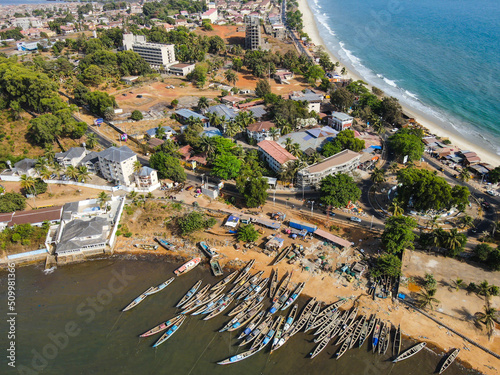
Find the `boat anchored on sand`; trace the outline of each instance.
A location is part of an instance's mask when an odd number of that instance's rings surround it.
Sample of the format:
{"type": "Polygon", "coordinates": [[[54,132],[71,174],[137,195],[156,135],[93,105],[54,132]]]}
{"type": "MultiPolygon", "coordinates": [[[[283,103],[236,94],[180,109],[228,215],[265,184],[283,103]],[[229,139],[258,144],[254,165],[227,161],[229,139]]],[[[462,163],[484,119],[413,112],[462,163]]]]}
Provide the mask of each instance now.
{"type": "Polygon", "coordinates": [[[441,367],[440,366],[439,374],[441,374],[454,362],[458,355],[460,351],[460,349],[454,349],[453,351],[446,359],[443,363],[441,367]]]}
{"type": "Polygon", "coordinates": [[[393,359],[393,364],[411,357],[416,354],[420,351],[426,346],[426,342],[422,342],[405,351],[394,360],[393,359]]]}
{"type": "Polygon", "coordinates": [[[174,271],[175,276],[179,276],[188,272],[194,268],[201,262],[201,258],[197,257],[197,258],[192,259],[181,266],[174,271]]]}

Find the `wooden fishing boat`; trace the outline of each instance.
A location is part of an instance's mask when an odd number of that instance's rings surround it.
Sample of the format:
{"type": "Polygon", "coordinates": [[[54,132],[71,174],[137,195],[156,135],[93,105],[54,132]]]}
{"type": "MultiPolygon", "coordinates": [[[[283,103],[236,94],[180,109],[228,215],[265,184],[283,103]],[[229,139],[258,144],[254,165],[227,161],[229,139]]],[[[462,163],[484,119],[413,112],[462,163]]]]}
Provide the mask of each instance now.
{"type": "Polygon", "coordinates": [[[274,331],[272,331],[272,323],[273,325],[272,318],[271,318],[268,324],[265,326],[263,328],[258,334],[253,341],[253,342],[250,348],[252,349],[255,348],[259,348],[266,338],[269,333],[273,333],[271,334],[274,335],[274,331]]]}
{"type": "Polygon", "coordinates": [[[441,374],[454,362],[458,355],[460,351],[460,349],[454,349],[452,353],[448,356],[441,366],[439,372],[439,374],[441,374]]]}
{"type": "Polygon", "coordinates": [[[198,244],[204,253],[211,259],[219,256],[219,254],[214,250],[216,249],[212,248],[205,243],[207,242],[202,241],[198,243],[198,244]]]}
{"type": "Polygon", "coordinates": [[[213,311],[217,309],[229,297],[220,290],[218,294],[212,298],[212,300],[207,303],[198,310],[191,314],[194,315],[205,314],[209,314],[213,311]]]}
{"type": "Polygon", "coordinates": [[[243,332],[241,332],[237,339],[241,340],[249,334],[259,325],[263,318],[266,313],[264,309],[256,315],[251,320],[243,332]]]}
{"type": "Polygon", "coordinates": [[[210,294],[209,295],[204,297],[200,302],[194,304],[193,306],[186,309],[181,312],[182,314],[186,314],[190,313],[193,315],[197,315],[202,313],[208,308],[209,308],[214,305],[223,292],[222,290],[218,290],[220,291],[215,291],[210,294]]]}
{"type": "Polygon", "coordinates": [[[242,318],[238,319],[231,327],[226,330],[231,331],[235,331],[235,330],[243,327],[262,309],[263,303],[261,302],[262,303],[258,303],[255,307],[245,313],[242,318]]]}
{"type": "Polygon", "coordinates": [[[366,320],[366,316],[364,315],[362,315],[360,320],[354,331],[352,341],[351,339],[351,343],[350,348],[354,348],[353,347],[358,340],[361,334],[361,330],[365,327],[366,320]]]}
{"type": "Polygon", "coordinates": [[[255,259],[253,259],[250,261],[243,267],[238,276],[233,283],[235,284],[239,282],[243,277],[245,277],[253,266],[255,262],[255,259]]]}
{"type": "Polygon", "coordinates": [[[285,292],[287,288],[289,282],[291,278],[293,271],[292,273],[286,272],[281,282],[277,288],[272,300],[274,304],[285,292]]]}
{"type": "Polygon", "coordinates": [[[170,338],[180,327],[183,323],[185,321],[186,317],[187,316],[183,315],[178,322],[170,327],[157,341],[153,344],[153,348],[156,348],[170,338]]]}
{"type": "Polygon", "coordinates": [[[243,301],[241,302],[231,310],[228,314],[228,316],[232,316],[236,315],[245,310],[251,306],[253,302],[252,300],[246,300],[248,301],[243,301]]]}
{"type": "Polygon", "coordinates": [[[314,340],[315,344],[321,341],[327,336],[331,336],[332,333],[337,323],[336,324],[335,319],[333,315],[330,320],[331,321],[325,322],[325,326],[321,327],[322,331],[317,336],[314,340]]]}
{"type": "Polygon", "coordinates": [[[305,332],[306,332],[313,328],[312,327],[313,324],[321,309],[321,305],[322,306],[320,301],[318,301],[312,310],[305,327],[305,332]]]}
{"type": "Polygon", "coordinates": [[[241,353],[231,357],[219,362],[216,363],[220,365],[225,365],[238,362],[247,358],[253,355],[259,351],[255,349],[251,349],[243,353],[241,353]]]}
{"type": "Polygon", "coordinates": [[[349,336],[343,343],[339,351],[337,352],[336,357],[337,361],[350,347],[351,341],[352,340],[352,336],[349,336]]]}
{"type": "Polygon", "coordinates": [[[233,302],[234,298],[234,296],[230,295],[222,302],[224,303],[221,304],[214,310],[204,318],[204,320],[208,320],[220,314],[229,307],[229,305],[233,302]]]}
{"type": "Polygon", "coordinates": [[[282,322],[283,320],[283,316],[278,316],[275,320],[271,327],[268,330],[265,335],[261,338],[256,339],[253,345],[253,346],[261,349],[267,346],[273,339],[277,331],[278,327],[282,322]]]}
{"type": "Polygon", "coordinates": [[[422,342],[408,349],[398,356],[393,362],[393,364],[406,359],[416,354],[420,351],[426,346],[426,342],[422,342]]]}
{"type": "Polygon", "coordinates": [[[261,332],[267,328],[268,328],[271,323],[272,319],[272,316],[267,316],[264,320],[260,322],[258,326],[249,333],[239,344],[239,346],[243,346],[248,344],[258,337],[261,333],[261,332]]]}
{"type": "Polygon", "coordinates": [[[174,272],[176,276],[179,276],[188,272],[194,268],[201,262],[201,258],[197,257],[198,258],[194,258],[184,264],[175,270],[174,272]]]}
{"type": "Polygon", "coordinates": [[[202,280],[200,280],[195,283],[181,299],[177,304],[176,307],[180,307],[189,301],[190,298],[196,293],[200,286],[202,282],[202,280]]]}
{"type": "Polygon", "coordinates": [[[249,300],[246,297],[250,295],[250,293],[254,291],[262,281],[263,280],[257,279],[258,280],[253,283],[252,283],[245,287],[241,293],[237,298],[241,300],[249,300]]]}
{"type": "Polygon", "coordinates": [[[357,327],[359,323],[360,322],[352,322],[354,323],[348,325],[344,331],[343,331],[338,340],[336,343],[338,345],[344,342],[349,338],[352,340],[355,330],[357,327]]]}
{"type": "Polygon", "coordinates": [[[295,321],[291,326],[287,332],[285,332],[279,340],[277,344],[271,349],[271,353],[283,346],[294,334],[295,328],[296,323],[297,325],[297,321],[295,321]]]}
{"type": "Polygon", "coordinates": [[[166,321],[152,328],[139,336],[140,337],[148,337],[155,334],[163,331],[170,327],[171,325],[176,324],[179,322],[182,315],[178,315],[173,318],[166,321]]]}
{"type": "Polygon", "coordinates": [[[317,335],[324,331],[324,330],[340,316],[340,312],[337,310],[333,311],[328,313],[329,314],[323,315],[320,319],[316,318],[311,328],[312,329],[317,328],[315,332],[314,331],[314,335],[317,335]]]}
{"type": "Polygon", "coordinates": [[[290,305],[294,303],[300,295],[303,290],[305,286],[305,282],[303,282],[299,284],[290,296],[285,302],[282,308],[281,309],[282,311],[287,309],[290,305]]]}
{"type": "Polygon", "coordinates": [[[135,247],[140,248],[146,250],[157,250],[158,248],[158,246],[157,245],[143,244],[134,244],[135,247]]]}
{"type": "Polygon", "coordinates": [[[376,319],[374,314],[371,314],[370,319],[366,319],[361,330],[359,338],[359,342],[358,347],[361,347],[364,343],[367,337],[369,337],[370,333],[370,332],[373,328],[376,319]]]}
{"type": "Polygon", "coordinates": [[[317,316],[312,324],[311,330],[312,329],[319,327],[323,322],[323,320],[320,324],[319,320],[337,310],[342,305],[348,300],[346,299],[342,299],[330,305],[329,305],[322,310],[317,316]]]}
{"type": "Polygon", "coordinates": [[[163,239],[158,238],[154,238],[161,246],[168,250],[175,250],[176,246],[163,239]]]}
{"type": "Polygon", "coordinates": [[[211,285],[207,284],[200,290],[191,298],[182,305],[183,309],[186,309],[192,306],[201,302],[208,291],[211,285]]]}
{"type": "Polygon", "coordinates": [[[158,292],[162,290],[175,280],[175,277],[173,277],[169,279],[155,287],[154,287],[148,292],[146,293],[148,297],[149,296],[158,292]]]}
{"type": "Polygon", "coordinates": [[[388,322],[382,322],[380,332],[378,346],[378,354],[382,354],[387,334],[388,322]]]}
{"type": "Polygon", "coordinates": [[[260,281],[255,287],[254,285],[253,289],[242,299],[246,300],[250,300],[252,299],[264,289],[268,282],[268,278],[265,278],[261,280],[260,281]]]}
{"type": "Polygon", "coordinates": [[[298,308],[298,304],[295,304],[290,311],[286,320],[284,324],[283,331],[284,333],[288,332],[288,331],[290,328],[295,319],[297,312],[298,308]]]}
{"type": "Polygon", "coordinates": [[[211,290],[216,290],[222,288],[226,286],[235,278],[238,273],[238,271],[234,271],[223,279],[218,282],[213,286],[212,286],[211,290]]]}
{"type": "Polygon", "coordinates": [[[377,319],[374,330],[372,338],[372,352],[375,353],[379,342],[381,326],[381,322],[378,320],[377,319]]]}
{"type": "Polygon", "coordinates": [[[214,276],[218,277],[223,275],[223,271],[221,266],[217,259],[211,259],[209,264],[212,272],[214,276]]]}
{"type": "Polygon", "coordinates": [[[292,247],[293,246],[287,246],[280,252],[273,262],[272,265],[275,265],[282,261],[288,254],[291,251],[292,247]]]}
{"type": "Polygon", "coordinates": [[[273,341],[271,345],[271,352],[272,350],[278,342],[284,333],[284,330],[285,320],[283,316],[280,322],[277,326],[276,328],[276,332],[273,338],[273,341]]]}
{"type": "Polygon", "coordinates": [[[388,348],[390,344],[391,325],[388,321],[386,331],[385,338],[383,342],[381,353],[385,355],[387,352],[388,348]]]}
{"type": "Polygon", "coordinates": [[[331,334],[332,338],[340,334],[348,327],[347,322],[348,324],[349,312],[344,312],[341,317],[337,320],[334,328],[331,334]]]}
{"type": "Polygon", "coordinates": [[[315,297],[311,299],[310,299],[304,308],[291,334],[292,335],[293,335],[298,332],[305,326],[309,319],[311,314],[311,312],[316,302],[316,298],[315,297]]]}
{"type": "Polygon", "coordinates": [[[273,298],[274,295],[277,287],[278,281],[278,269],[274,270],[273,271],[273,276],[272,274],[269,290],[269,297],[272,298],[273,298]]]}
{"type": "Polygon", "coordinates": [[[152,287],[151,287],[147,289],[147,290],[137,297],[128,305],[123,309],[122,308],[122,312],[128,311],[133,308],[135,307],[145,299],[148,295],[147,293],[151,291],[154,288],[152,287]]]}
{"type": "Polygon", "coordinates": [[[395,335],[393,343],[393,356],[397,357],[398,355],[399,357],[401,346],[401,329],[399,324],[398,326],[395,335]]]}

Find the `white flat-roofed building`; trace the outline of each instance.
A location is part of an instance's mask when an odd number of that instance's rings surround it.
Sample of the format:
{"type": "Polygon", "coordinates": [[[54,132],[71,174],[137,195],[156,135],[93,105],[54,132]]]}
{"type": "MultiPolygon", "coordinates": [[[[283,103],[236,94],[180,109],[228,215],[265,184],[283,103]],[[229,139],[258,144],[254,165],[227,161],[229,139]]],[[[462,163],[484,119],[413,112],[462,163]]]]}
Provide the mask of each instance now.
{"type": "Polygon", "coordinates": [[[216,7],[209,9],[201,15],[201,20],[206,19],[210,20],[211,23],[215,23],[217,21],[218,17],[218,13],[216,7]]]}
{"type": "Polygon", "coordinates": [[[252,138],[259,142],[263,140],[274,140],[270,131],[272,128],[276,128],[277,132],[277,139],[280,134],[280,129],[275,127],[275,123],[268,121],[262,121],[258,122],[252,124],[247,127],[247,134],[249,138],[252,138]]]}
{"type": "Polygon", "coordinates": [[[160,186],[156,170],[149,167],[143,166],[141,170],[135,175],[136,187],[139,189],[149,189],[154,187],[159,188],[160,186]]]}
{"type": "Polygon", "coordinates": [[[124,34],[123,37],[123,43],[124,49],[133,51],[139,54],[146,62],[150,64],[152,68],[160,69],[161,68],[167,68],[172,65],[178,63],[175,58],[175,46],[172,44],[147,43],[144,35],[124,34]]]}
{"type": "Polygon", "coordinates": [[[134,181],[134,164],[137,160],[137,156],[131,149],[126,146],[123,146],[119,148],[115,147],[111,147],[103,151],[98,154],[99,164],[99,168],[104,178],[110,181],[113,181],[121,185],[130,186],[134,181]]]}
{"type": "Polygon", "coordinates": [[[335,130],[341,131],[347,129],[351,127],[353,122],[353,117],[341,112],[333,112],[331,118],[329,118],[328,125],[332,126],[335,130]]]}
{"type": "Polygon", "coordinates": [[[298,183],[303,186],[318,186],[322,179],[330,175],[333,175],[339,173],[346,173],[355,169],[359,166],[361,157],[363,155],[350,150],[344,150],[320,162],[307,167],[299,171],[297,175],[298,183]]]}
{"type": "Polygon", "coordinates": [[[268,140],[263,140],[257,144],[258,148],[261,153],[261,157],[266,160],[269,165],[275,172],[279,172],[291,162],[298,159],[276,142],[268,140]]]}
{"type": "Polygon", "coordinates": [[[169,65],[168,71],[169,69],[169,73],[182,76],[185,76],[193,71],[195,67],[195,64],[192,64],[180,63],[178,64],[174,64],[170,66],[169,65]]]}

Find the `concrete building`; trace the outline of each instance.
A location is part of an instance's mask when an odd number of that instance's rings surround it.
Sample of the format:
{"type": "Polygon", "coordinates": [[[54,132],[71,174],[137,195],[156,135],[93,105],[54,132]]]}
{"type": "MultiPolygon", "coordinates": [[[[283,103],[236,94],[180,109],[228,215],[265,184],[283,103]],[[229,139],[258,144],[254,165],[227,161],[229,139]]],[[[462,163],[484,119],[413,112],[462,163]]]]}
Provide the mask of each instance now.
{"type": "Polygon", "coordinates": [[[212,24],[216,22],[218,18],[218,13],[216,8],[213,8],[209,9],[205,12],[201,14],[201,18],[202,20],[206,19],[210,20],[210,21],[212,24]]]}
{"type": "Polygon", "coordinates": [[[146,190],[160,187],[160,185],[157,174],[157,170],[144,166],[135,176],[136,187],[139,189],[146,189],[146,190]]]}
{"type": "Polygon", "coordinates": [[[36,173],[35,166],[38,160],[34,159],[30,159],[26,158],[14,164],[14,166],[12,169],[14,173],[20,176],[24,175],[25,174],[28,176],[34,176],[36,173]]]}
{"type": "Polygon", "coordinates": [[[83,159],[87,153],[86,149],[82,147],[73,147],[64,152],[58,153],[55,154],[55,158],[56,162],[60,164],[62,167],[66,168],[70,166],[76,167],[83,159]]]}
{"type": "Polygon", "coordinates": [[[284,168],[290,163],[298,159],[290,153],[284,148],[276,142],[267,140],[263,140],[257,144],[259,150],[261,154],[261,156],[269,165],[275,172],[280,172],[284,168]]]}
{"type": "Polygon", "coordinates": [[[178,63],[175,58],[175,47],[172,43],[170,45],[154,43],[146,43],[146,37],[142,35],[124,34],[123,37],[123,45],[125,50],[131,50],[139,54],[144,60],[150,64],[152,68],[158,69],[163,68],[167,68],[172,65],[178,63]]]}
{"type": "Polygon", "coordinates": [[[253,17],[245,17],[245,23],[246,27],[245,34],[245,49],[256,50],[261,46],[261,33],[260,18],[252,16],[253,17]]]}
{"type": "Polygon", "coordinates": [[[11,22],[15,27],[19,27],[23,29],[24,30],[26,30],[30,28],[36,28],[41,27],[43,26],[43,22],[39,19],[35,17],[24,17],[20,18],[13,18],[15,19],[11,22]]]}
{"type": "Polygon", "coordinates": [[[99,170],[99,162],[98,153],[94,151],[91,152],[86,154],[84,158],[79,162],[78,166],[85,166],[90,173],[97,173],[99,170]]]}
{"type": "Polygon", "coordinates": [[[325,97],[321,94],[318,94],[311,90],[308,89],[303,92],[302,91],[292,92],[289,96],[290,99],[296,101],[307,101],[308,105],[308,111],[315,111],[316,113],[320,113],[320,107],[325,97]]]}
{"type": "Polygon", "coordinates": [[[119,148],[115,147],[111,147],[103,151],[98,154],[99,164],[99,168],[103,177],[109,181],[112,181],[120,185],[130,186],[134,181],[134,164],[137,160],[137,156],[131,149],[126,146],[123,146],[119,148]]]}
{"type": "Polygon", "coordinates": [[[333,112],[331,117],[329,119],[328,124],[337,130],[340,131],[347,129],[351,127],[353,122],[353,117],[341,112],[333,112]]]}
{"type": "Polygon", "coordinates": [[[173,74],[181,76],[185,76],[190,73],[195,69],[195,64],[177,63],[179,64],[174,64],[170,66],[169,66],[168,70],[170,74],[173,74]]]}
{"type": "Polygon", "coordinates": [[[320,162],[300,170],[297,175],[299,185],[304,186],[318,186],[322,179],[330,175],[333,175],[339,173],[345,173],[357,168],[360,163],[360,160],[362,155],[347,149],[340,152],[320,162]]]}
{"type": "Polygon", "coordinates": [[[322,147],[327,143],[335,139],[338,133],[339,132],[333,129],[328,126],[318,127],[288,134],[279,138],[277,141],[279,144],[284,145],[287,138],[291,139],[293,143],[298,143],[301,151],[305,152],[309,149],[319,152],[322,147]]]}
{"type": "Polygon", "coordinates": [[[276,139],[280,134],[280,129],[275,127],[275,123],[268,121],[260,121],[262,122],[257,122],[250,125],[246,129],[248,137],[254,139],[258,142],[265,140],[270,140],[274,141],[271,133],[271,129],[276,129],[277,133],[276,139]]]}

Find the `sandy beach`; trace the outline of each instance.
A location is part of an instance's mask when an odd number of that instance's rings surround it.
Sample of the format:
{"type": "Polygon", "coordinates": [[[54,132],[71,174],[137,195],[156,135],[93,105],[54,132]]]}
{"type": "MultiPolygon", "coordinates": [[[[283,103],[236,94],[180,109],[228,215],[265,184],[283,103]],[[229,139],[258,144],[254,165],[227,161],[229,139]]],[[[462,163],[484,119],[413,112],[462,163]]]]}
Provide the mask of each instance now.
{"type": "MultiPolygon", "coordinates": [[[[430,119],[423,113],[403,105],[403,109],[406,114],[412,117],[423,126],[427,128],[432,133],[440,137],[449,139],[455,147],[464,150],[474,151],[480,156],[481,160],[494,166],[500,165],[500,156],[494,153],[484,149],[456,133],[450,131],[441,127],[430,119]]],[[[303,15],[304,32],[308,34],[314,44],[318,46],[323,46],[325,50],[330,56],[333,62],[339,61],[342,64],[341,60],[326,48],[325,44],[319,33],[316,22],[307,0],[298,0],[299,8],[303,15]]],[[[347,73],[345,77],[355,80],[365,80],[357,74],[346,67],[347,73]]]]}

